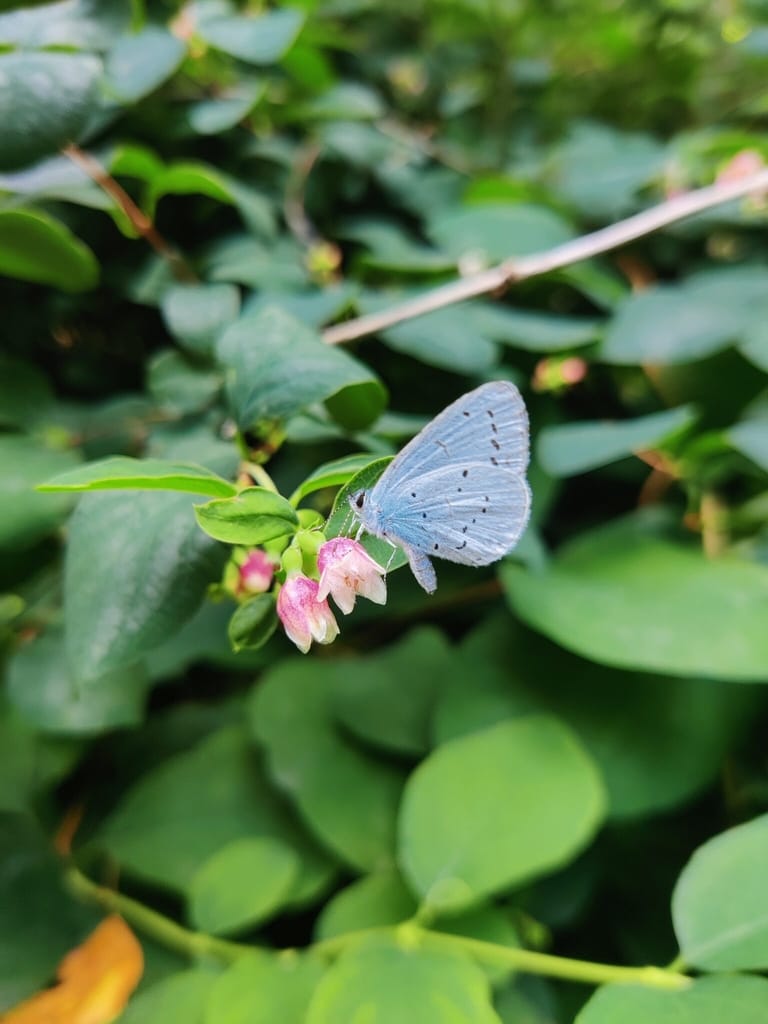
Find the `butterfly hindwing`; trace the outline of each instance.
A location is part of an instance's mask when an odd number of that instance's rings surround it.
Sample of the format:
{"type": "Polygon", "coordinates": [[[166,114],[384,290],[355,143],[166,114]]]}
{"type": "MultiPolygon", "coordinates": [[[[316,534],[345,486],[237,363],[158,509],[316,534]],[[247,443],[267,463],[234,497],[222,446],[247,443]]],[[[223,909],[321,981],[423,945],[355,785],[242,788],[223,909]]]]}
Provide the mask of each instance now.
{"type": "Polygon", "coordinates": [[[379,523],[392,541],[432,556],[462,564],[480,566],[498,560],[517,543],[527,523],[530,506],[530,494],[525,478],[502,467],[490,467],[484,463],[475,461],[456,466],[435,469],[410,482],[406,500],[400,492],[385,492],[380,503],[379,523]]]}

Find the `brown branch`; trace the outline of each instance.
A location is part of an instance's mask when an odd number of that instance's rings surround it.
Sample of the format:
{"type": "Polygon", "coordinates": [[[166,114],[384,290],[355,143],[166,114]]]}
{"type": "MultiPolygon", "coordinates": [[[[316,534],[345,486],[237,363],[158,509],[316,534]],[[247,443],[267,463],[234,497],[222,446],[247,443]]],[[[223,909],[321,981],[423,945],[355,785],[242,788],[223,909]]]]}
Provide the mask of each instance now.
{"type": "Polygon", "coordinates": [[[415,318],[462,301],[502,290],[510,284],[550,272],[612,250],[669,225],[722,204],[768,188],[768,168],[738,180],[714,184],[673,198],[617,223],[572,240],[544,252],[509,259],[496,266],[427,292],[415,298],[380,312],[366,315],[327,328],[322,334],[327,344],[340,344],[387,329],[401,322],[415,318]]]}
{"type": "Polygon", "coordinates": [[[193,282],[199,280],[193,269],[177,249],[167,242],[151,220],[122,187],[94,157],[74,144],[69,144],[61,151],[85,173],[111,198],[116,202],[139,235],[145,239],[160,256],[168,262],[175,278],[180,281],[193,282]]]}

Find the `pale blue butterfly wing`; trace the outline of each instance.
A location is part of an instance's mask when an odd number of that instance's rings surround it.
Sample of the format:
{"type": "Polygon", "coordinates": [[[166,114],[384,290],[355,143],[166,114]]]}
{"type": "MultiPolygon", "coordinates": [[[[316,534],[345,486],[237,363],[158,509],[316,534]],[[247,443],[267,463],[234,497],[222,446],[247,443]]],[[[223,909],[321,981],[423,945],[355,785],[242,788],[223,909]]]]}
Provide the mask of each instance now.
{"type": "Polygon", "coordinates": [[[528,421],[525,407],[517,389],[509,382],[495,382],[478,387],[449,406],[421,431],[389,466],[355,512],[366,530],[403,547],[415,576],[426,591],[434,591],[437,579],[428,557],[433,556],[466,565],[483,566],[503,557],[518,541],[527,523],[530,505],[530,492],[524,475],[529,456],[528,421]]]}

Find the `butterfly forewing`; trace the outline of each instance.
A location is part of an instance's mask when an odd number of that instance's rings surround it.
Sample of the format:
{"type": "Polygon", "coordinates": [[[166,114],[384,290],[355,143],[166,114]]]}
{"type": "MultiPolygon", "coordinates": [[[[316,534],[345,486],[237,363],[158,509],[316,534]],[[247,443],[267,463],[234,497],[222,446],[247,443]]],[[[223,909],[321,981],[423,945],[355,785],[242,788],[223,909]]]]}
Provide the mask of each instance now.
{"type": "Polygon", "coordinates": [[[509,382],[493,382],[484,385],[463,396],[449,406],[432,421],[404,448],[380,478],[371,495],[375,502],[395,491],[401,492],[404,499],[409,497],[408,485],[416,478],[440,468],[462,467],[470,462],[485,462],[490,470],[501,467],[521,475],[525,472],[529,460],[528,419],[524,404],[516,387],[509,382]]]}

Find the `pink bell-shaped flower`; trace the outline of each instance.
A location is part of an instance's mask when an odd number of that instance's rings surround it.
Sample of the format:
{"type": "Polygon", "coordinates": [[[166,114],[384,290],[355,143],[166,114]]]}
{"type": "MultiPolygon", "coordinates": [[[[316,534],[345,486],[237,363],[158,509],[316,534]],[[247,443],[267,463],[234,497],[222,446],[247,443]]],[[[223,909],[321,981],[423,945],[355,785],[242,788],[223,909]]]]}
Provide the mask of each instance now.
{"type": "Polygon", "coordinates": [[[277,597],[277,612],[287,636],[303,653],[307,653],[313,640],[322,644],[331,644],[340,631],[327,601],[318,597],[319,583],[297,572],[287,578],[277,597]]]}
{"type": "Polygon", "coordinates": [[[347,614],[352,611],[358,594],[378,604],[384,604],[386,600],[385,570],[372,558],[358,542],[350,538],[337,538],[324,542],[318,552],[318,566],[320,577],[318,600],[323,601],[330,594],[341,611],[347,614]]]}
{"type": "Polygon", "coordinates": [[[264,593],[270,589],[273,579],[275,566],[273,562],[263,550],[255,549],[248,554],[245,560],[239,567],[239,590],[254,594],[264,593]]]}

